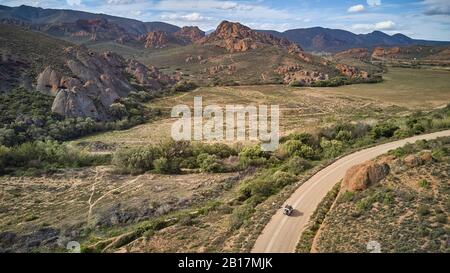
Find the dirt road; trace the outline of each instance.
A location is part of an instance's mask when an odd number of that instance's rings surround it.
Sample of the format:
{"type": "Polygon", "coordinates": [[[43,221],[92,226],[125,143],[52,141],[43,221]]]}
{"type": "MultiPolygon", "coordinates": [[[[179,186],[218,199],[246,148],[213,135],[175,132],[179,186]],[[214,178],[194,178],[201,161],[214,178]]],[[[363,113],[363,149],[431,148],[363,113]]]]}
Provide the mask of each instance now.
{"type": "Polygon", "coordinates": [[[318,205],[335,184],[343,178],[347,170],[351,167],[369,160],[386,153],[390,150],[403,146],[408,143],[414,143],[415,141],[424,139],[428,140],[450,135],[450,130],[419,136],[384,144],[356,152],[342,158],[320,171],[299,187],[294,193],[286,202],[294,207],[295,211],[291,217],[284,216],[281,209],[277,211],[258,238],[252,250],[253,253],[289,253],[294,252],[298,241],[302,232],[306,226],[310,217],[318,205]]]}

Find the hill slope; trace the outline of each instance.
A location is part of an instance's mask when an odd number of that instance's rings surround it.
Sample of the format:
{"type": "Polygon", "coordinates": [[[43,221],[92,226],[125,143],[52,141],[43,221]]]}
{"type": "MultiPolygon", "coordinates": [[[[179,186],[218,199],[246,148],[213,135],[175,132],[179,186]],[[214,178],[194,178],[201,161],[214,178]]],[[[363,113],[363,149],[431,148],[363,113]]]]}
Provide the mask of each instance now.
{"type": "Polygon", "coordinates": [[[136,20],[101,14],[95,14],[81,11],[37,8],[23,5],[18,7],[9,7],[0,5],[0,22],[25,26],[59,37],[64,37],[72,39],[73,41],[100,40],[116,40],[120,42],[125,40],[132,39],[149,32],[158,31],[173,33],[181,29],[176,26],[161,22],[143,22],[136,20]]]}
{"type": "Polygon", "coordinates": [[[368,245],[371,241],[379,242],[382,252],[449,252],[448,238],[450,205],[449,200],[449,142],[449,137],[427,142],[423,141],[392,151],[389,156],[383,156],[377,162],[387,162],[390,167],[390,174],[379,182],[366,189],[354,192],[346,192],[342,190],[334,206],[327,215],[321,230],[316,241],[315,250],[319,252],[369,252],[368,245]]]}
{"type": "Polygon", "coordinates": [[[379,46],[391,47],[396,46],[421,45],[443,45],[450,44],[450,42],[443,42],[419,40],[415,40],[402,34],[389,35],[377,30],[368,34],[355,34],[348,31],[337,29],[331,29],[319,27],[315,27],[313,28],[294,29],[283,32],[279,32],[268,30],[262,30],[262,32],[266,32],[279,37],[285,38],[297,43],[308,51],[319,51],[336,52],[353,48],[371,48],[379,46]]]}
{"type": "Polygon", "coordinates": [[[366,79],[372,76],[356,68],[333,63],[319,57],[305,53],[298,45],[286,39],[276,37],[272,35],[258,32],[240,24],[224,21],[217,28],[214,32],[194,44],[182,47],[176,47],[159,50],[146,51],[140,58],[142,62],[163,67],[172,72],[180,71],[201,85],[231,85],[238,84],[242,85],[257,84],[281,83],[290,84],[295,83],[303,86],[312,85],[317,82],[341,76],[352,78],[359,78],[366,79]]]}

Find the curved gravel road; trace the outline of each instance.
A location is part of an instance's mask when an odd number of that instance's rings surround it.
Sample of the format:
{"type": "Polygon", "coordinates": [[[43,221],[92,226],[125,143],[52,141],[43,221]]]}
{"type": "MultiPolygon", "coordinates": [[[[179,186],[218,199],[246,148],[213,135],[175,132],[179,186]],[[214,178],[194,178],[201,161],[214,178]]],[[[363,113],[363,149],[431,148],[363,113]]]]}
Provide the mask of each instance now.
{"type": "Polygon", "coordinates": [[[295,210],[294,215],[288,217],[283,214],[281,209],[276,212],[264,229],[258,238],[252,250],[253,253],[290,253],[294,252],[299,239],[311,216],[320,202],[333,187],[338,182],[343,178],[347,170],[351,167],[369,160],[386,153],[391,150],[403,146],[408,143],[413,143],[418,140],[431,140],[439,137],[450,136],[450,130],[417,136],[406,139],[384,144],[356,152],[342,158],[320,171],[299,187],[285,203],[292,205],[295,210]]]}

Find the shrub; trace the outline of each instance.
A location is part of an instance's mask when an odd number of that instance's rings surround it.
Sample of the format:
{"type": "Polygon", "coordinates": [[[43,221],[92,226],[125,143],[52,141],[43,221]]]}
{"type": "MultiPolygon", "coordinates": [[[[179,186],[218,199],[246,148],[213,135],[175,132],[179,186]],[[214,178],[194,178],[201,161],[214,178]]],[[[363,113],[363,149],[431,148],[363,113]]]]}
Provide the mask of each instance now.
{"type": "Polygon", "coordinates": [[[10,160],[10,149],[4,146],[0,146],[0,174],[4,173],[8,163],[10,160]]]}
{"type": "Polygon", "coordinates": [[[196,156],[203,154],[215,155],[221,158],[227,158],[231,156],[237,156],[238,152],[234,149],[228,145],[222,143],[206,144],[202,143],[198,143],[198,144],[193,145],[193,154],[196,156]]]}
{"type": "Polygon", "coordinates": [[[313,149],[309,146],[305,144],[304,144],[299,140],[289,140],[281,146],[282,150],[289,156],[297,156],[302,157],[307,159],[311,159],[313,158],[315,154],[313,149]]]}
{"type": "Polygon", "coordinates": [[[298,175],[306,170],[311,168],[311,166],[310,162],[298,156],[294,156],[291,158],[284,164],[283,169],[285,171],[295,175],[298,175]]]}
{"type": "Polygon", "coordinates": [[[430,188],[430,184],[427,180],[423,179],[424,180],[420,180],[418,184],[419,186],[420,187],[425,189],[429,189],[430,188]]]}
{"type": "Polygon", "coordinates": [[[194,83],[189,81],[181,81],[179,82],[173,86],[173,91],[180,92],[185,92],[193,90],[199,87],[194,83]]]}
{"type": "Polygon", "coordinates": [[[268,158],[269,158],[269,154],[263,151],[262,150],[260,146],[256,146],[250,147],[245,147],[239,154],[240,163],[245,167],[248,166],[258,166],[262,165],[266,163],[268,158]]]}
{"type": "Polygon", "coordinates": [[[281,189],[290,184],[296,181],[298,181],[297,180],[296,176],[287,172],[282,171],[278,171],[274,173],[271,178],[275,190],[281,189]]]}
{"type": "Polygon", "coordinates": [[[248,221],[248,220],[254,212],[254,207],[250,204],[244,204],[234,209],[233,212],[230,217],[230,221],[229,226],[230,230],[238,230],[244,223],[248,221]]]}
{"type": "Polygon", "coordinates": [[[343,153],[344,149],[344,146],[342,142],[337,140],[327,140],[324,138],[322,138],[321,144],[320,144],[323,150],[323,153],[326,158],[334,158],[338,156],[343,153]]]}
{"type": "Polygon", "coordinates": [[[178,174],[181,172],[180,165],[180,159],[176,158],[169,159],[165,157],[162,157],[154,161],[154,170],[156,173],[165,174],[178,174]]]}
{"type": "Polygon", "coordinates": [[[429,209],[428,207],[424,205],[420,205],[417,210],[417,212],[420,216],[424,216],[429,214],[429,209]]]}
{"type": "Polygon", "coordinates": [[[33,174],[33,169],[35,173],[44,173],[55,168],[78,167],[90,166],[94,165],[105,164],[109,162],[108,156],[98,155],[91,155],[55,141],[39,141],[33,142],[25,143],[13,148],[7,148],[0,145],[0,171],[5,172],[5,169],[9,169],[14,170],[24,168],[31,170],[28,174],[33,174]]]}
{"type": "Polygon", "coordinates": [[[337,140],[345,142],[346,141],[350,141],[352,138],[352,133],[350,131],[346,130],[343,130],[339,131],[339,132],[336,137],[337,140]]]}
{"type": "Polygon", "coordinates": [[[447,149],[443,148],[437,148],[432,150],[432,157],[437,161],[443,161],[446,156],[448,156],[449,153],[447,149]]]}
{"type": "Polygon", "coordinates": [[[218,156],[204,153],[200,154],[197,158],[197,163],[202,171],[204,172],[217,173],[224,171],[224,169],[221,164],[218,156]]]}
{"type": "Polygon", "coordinates": [[[156,159],[160,157],[161,151],[154,147],[139,147],[141,148],[127,149],[120,150],[114,154],[112,162],[116,167],[119,170],[126,173],[142,173],[153,169],[154,167],[153,163],[156,159]]]}
{"type": "Polygon", "coordinates": [[[379,124],[374,127],[371,132],[374,139],[379,139],[383,137],[386,138],[390,138],[394,136],[395,132],[399,129],[401,129],[399,127],[391,123],[381,123],[383,124],[379,124]]]}

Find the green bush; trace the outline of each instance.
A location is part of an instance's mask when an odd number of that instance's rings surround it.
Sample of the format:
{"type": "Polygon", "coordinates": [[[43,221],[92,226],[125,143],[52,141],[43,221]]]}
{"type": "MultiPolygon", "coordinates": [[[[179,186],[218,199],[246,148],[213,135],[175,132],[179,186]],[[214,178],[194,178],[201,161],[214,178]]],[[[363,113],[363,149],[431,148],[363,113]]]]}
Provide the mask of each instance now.
{"type": "Polygon", "coordinates": [[[324,157],[327,158],[334,158],[342,154],[345,149],[344,150],[344,145],[341,141],[335,140],[328,140],[324,138],[322,138],[321,144],[320,144],[323,150],[324,157]]]}
{"type": "Polygon", "coordinates": [[[345,142],[346,141],[350,141],[352,138],[352,133],[350,131],[346,130],[343,130],[339,131],[339,132],[336,137],[337,140],[345,142]]]}
{"type": "Polygon", "coordinates": [[[200,154],[197,158],[197,163],[199,166],[202,172],[217,173],[223,172],[224,170],[220,161],[219,157],[216,155],[212,155],[204,153],[200,154]]]}
{"type": "Polygon", "coordinates": [[[284,164],[282,169],[285,171],[295,175],[298,175],[306,170],[310,169],[312,166],[310,162],[298,156],[293,156],[284,164]]]}
{"type": "Polygon", "coordinates": [[[181,81],[179,82],[172,87],[173,91],[180,92],[184,92],[191,91],[199,87],[194,83],[189,81],[181,81]]]}
{"type": "Polygon", "coordinates": [[[142,173],[153,169],[154,167],[153,162],[161,156],[161,152],[158,148],[154,147],[139,147],[141,148],[126,149],[120,150],[114,154],[112,162],[116,167],[119,171],[126,173],[134,173],[132,174],[142,173]]]}
{"type": "Polygon", "coordinates": [[[8,148],[0,146],[0,171],[5,172],[7,169],[11,171],[16,171],[19,169],[29,169],[31,174],[33,169],[37,173],[44,173],[52,169],[72,167],[81,167],[105,164],[109,164],[109,157],[101,155],[92,155],[70,147],[64,144],[60,144],[55,141],[37,141],[22,144],[13,148],[8,148]]]}
{"type": "Polygon", "coordinates": [[[447,157],[449,154],[449,150],[444,147],[440,148],[437,148],[432,150],[432,156],[434,160],[439,161],[443,161],[445,157],[447,157]]]}
{"type": "Polygon", "coordinates": [[[400,129],[399,127],[391,123],[381,123],[383,124],[379,124],[374,127],[371,132],[374,139],[379,139],[383,137],[385,138],[389,138],[393,137],[396,131],[400,129]]]}
{"type": "Polygon", "coordinates": [[[176,158],[169,159],[165,157],[162,157],[157,159],[153,162],[154,166],[154,170],[156,173],[165,174],[178,174],[181,172],[180,165],[180,159],[176,158]]]}
{"type": "Polygon", "coordinates": [[[257,166],[264,165],[267,161],[269,157],[269,154],[263,151],[262,150],[260,146],[256,146],[250,147],[245,147],[239,154],[239,158],[240,162],[244,167],[251,166],[257,166]]]}
{"type": "Polygon", "coordinates": [[[215,155],[221,158],[227,158],[231,156],[237,156],[238,152],[234,149],[228,145],[221,143],[207,144],[201,143],[197,143],[193,145],[193,154],[196,156],[203,154],[215,155]]]}
{"type": "Polygon", "coordinates": [[[5,171],[6,166],[7,168],[8,163],[10,160],[10,149],[4,146],[0,146],[0,174],[3,174],[5,171]]]}
{"type": "Polygon", "coordinates": [[[230,230],[237,230],[245,223],[246,223],[251,216],[254,212],[254,207],[250,204],[244,204],[234,209],[233,212],[230,217],[230,221],[229,226],[230,230]]]}
{"type": "Polygon", "coordinates": [[[305,144],[301,143],[303,142],[299,140],[287,140],[281,147],[282,151],[286,153],[289,156],[298,156],[303,158],[310,159],[314,158],[315,154],[314,149],[309,146],[305,144]]]}
{"type": "Polygon", "coordinates": [[[418,184],[419,186],[420,187],[425,189],[429,189],[430,188],[430,184],[427,180],[423,179],[421,180],[420,180],[418,184]]]}

